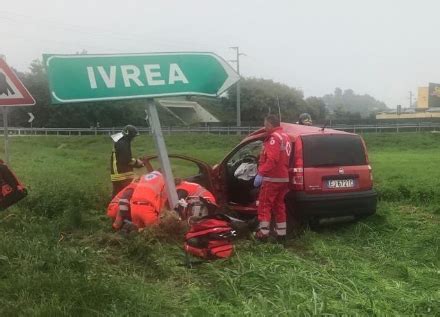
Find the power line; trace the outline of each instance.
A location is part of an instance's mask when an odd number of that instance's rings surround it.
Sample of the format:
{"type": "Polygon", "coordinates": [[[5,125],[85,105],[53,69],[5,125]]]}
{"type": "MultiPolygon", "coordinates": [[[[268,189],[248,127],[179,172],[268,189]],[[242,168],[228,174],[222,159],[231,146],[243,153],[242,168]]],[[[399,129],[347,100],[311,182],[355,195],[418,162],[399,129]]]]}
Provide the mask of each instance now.
{"type": "MultiPolygon", "coordinates": [[[[42,41],[52,43],[61,46],[65,47],[67,45],[65,44],[72,45],[76,45],[78,50],[93,47],[91,48],[99,49],[105,51],[112,51],[116,53],[122,53],[122,51],[117,49],[104,47],[102,46],[88,43],[82,42],[63,41],[44,38],[37,38],[31,35],[18,34],[14,34],[14,38],[21,38],[26,40],[27,41],[33,41],[40,42],[42,41]]],[[[0,29],[0,34],[9,35],[10,35],[10,31],[1,31],[0,29]]]]}
{"type": "Polygon", "coordinates": [[[151,38],[154,33],[122,34],[109,29],[92,27],[65,23],[66,22],[53,19],[41,19],[37,17],[0,10],[0,22],[10,22],[22,25],[23,24],[32,25],[34,28],[36,25],[41,27],[63,29],[67,31],[85,35],[89,37],[96,37],[100,38],[105,37],[122,41],[139,42],[139,39],[147,39],[150,43],[153,41],[160,41],[160,45],[173,46],[177,43],[193,46],[194,43],[189,41],[176,40],[170,41],[165,41],[163,38],[159,39],[153,39],[151,38]],[[7,21],[1,21],[3,20],[9,20],[7,21]]]}
{"type": "Polygon", "coordinates": [[[87,35],[95,35],[111,37],[120,40],[129,40],[131,41],[139,38],[129,36],[127,38],[126,34],[122,35],[114,32],[114,30],[92,27],[84,27],[84,25],[78,25],[65,23],[64,21],[60,21],[48,19],[41,19],[37,17],[3,11],[0,10],[0,18],[7,20],[10,22],[22,24],[30,24],[34,26],[36,25],[53,28],[53,27],[87,35]]]}

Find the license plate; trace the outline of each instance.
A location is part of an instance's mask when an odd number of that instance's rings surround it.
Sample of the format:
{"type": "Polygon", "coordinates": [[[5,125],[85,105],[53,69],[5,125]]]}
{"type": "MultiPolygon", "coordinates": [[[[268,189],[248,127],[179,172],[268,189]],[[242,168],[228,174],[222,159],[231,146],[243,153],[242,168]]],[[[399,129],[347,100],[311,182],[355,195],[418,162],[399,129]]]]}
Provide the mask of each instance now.
{"type": "Polygon", "coordinates": [[[342,180],[328,180],[327,183],[327,187],[330,188],[353,188],[355,185],[355,183],[353,179],[344,179],[342,180]]]}

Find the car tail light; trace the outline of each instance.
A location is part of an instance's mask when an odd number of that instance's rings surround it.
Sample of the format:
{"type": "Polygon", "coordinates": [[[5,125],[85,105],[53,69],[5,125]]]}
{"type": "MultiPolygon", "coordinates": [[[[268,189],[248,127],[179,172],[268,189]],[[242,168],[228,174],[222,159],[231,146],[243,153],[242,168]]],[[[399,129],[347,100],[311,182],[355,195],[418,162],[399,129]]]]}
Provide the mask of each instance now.
{"type": "Polygon", "coordinates": [[[369,174],[370,176],[370,180],[373,181],[373,176],[372,169],[371,165],[368,165],[369,174]]]}
{"type": "Polygon", "coordinates": [[[294,161],[293,172],[292,181],[294,191],[295,190],[304,190],[304,170],[303,153],[303,149],[302,140],[298,137],[295,143],[294,155],[295,155],[294,161]]]}

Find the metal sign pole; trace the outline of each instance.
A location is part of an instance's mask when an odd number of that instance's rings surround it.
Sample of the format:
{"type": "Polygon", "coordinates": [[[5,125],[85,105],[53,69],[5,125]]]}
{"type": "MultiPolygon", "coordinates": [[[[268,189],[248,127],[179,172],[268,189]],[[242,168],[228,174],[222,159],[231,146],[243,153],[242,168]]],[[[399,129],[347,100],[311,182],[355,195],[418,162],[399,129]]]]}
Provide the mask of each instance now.
{"type": "Polygon", "coordinates": [[[4,148],[5,160],[6,164],[9,164],[9,153],[8,130],[8,119],[7,117],[8,111],[7,107],[2,107],[3,115],[4,134],[4,148]]]}
{"type": "Polygon", "coordinates": [[[147,104],[148,114],[148,118],[158,154],[159,159],[165,179],[165,185],[167,193],[169,205],[172,210],[177,204],[178,199],[173,176],[169,159],[161,128],[156,106],[153,99],[148,99],[147,104]]]}

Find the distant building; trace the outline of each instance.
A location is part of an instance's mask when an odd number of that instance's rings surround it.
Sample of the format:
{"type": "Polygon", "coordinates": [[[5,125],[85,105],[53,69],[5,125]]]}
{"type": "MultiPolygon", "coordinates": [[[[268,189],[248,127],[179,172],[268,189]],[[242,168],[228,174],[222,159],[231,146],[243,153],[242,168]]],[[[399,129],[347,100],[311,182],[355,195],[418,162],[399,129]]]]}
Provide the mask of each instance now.
{"type": "Polygon", "coordinates": [[[416,108],[419,109],[425,109],[429,108],[429,87],[419,87],[418,90],[417,104],[416,108]]]}
{"type": "Polygon", "coordinates": [[[419,87],[418,90],[417,103],[416,108],[404,108],[399,111],[397,109],[392,111],[381,112],[376,115],[376,119],[380,120],[413,119],[425,119],[440,118],[440,84],[433,83],[429,83],[428,87],[419,87]]]}

